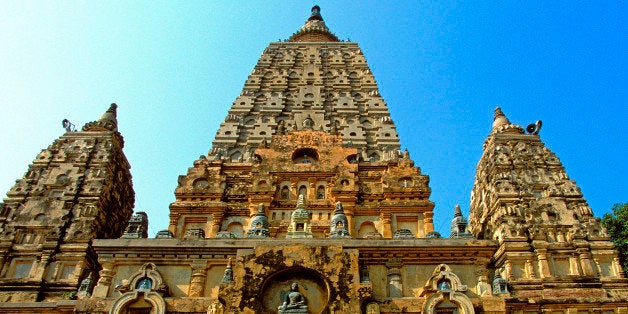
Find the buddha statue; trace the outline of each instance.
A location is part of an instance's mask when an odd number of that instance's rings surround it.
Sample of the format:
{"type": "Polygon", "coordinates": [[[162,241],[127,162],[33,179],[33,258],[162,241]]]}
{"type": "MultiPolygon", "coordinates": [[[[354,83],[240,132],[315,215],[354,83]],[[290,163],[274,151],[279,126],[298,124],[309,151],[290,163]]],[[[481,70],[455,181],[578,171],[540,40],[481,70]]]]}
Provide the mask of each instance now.
{"type": "Polygon", "coordinates": [[[298,284],[294,281],[291,286],[290,292],[286,295],[284,301],[282,305],[278,307],[278,313],[308,313],[308,307],[306,304],[306,300],[304,296],[298,291],[298,284]]]}

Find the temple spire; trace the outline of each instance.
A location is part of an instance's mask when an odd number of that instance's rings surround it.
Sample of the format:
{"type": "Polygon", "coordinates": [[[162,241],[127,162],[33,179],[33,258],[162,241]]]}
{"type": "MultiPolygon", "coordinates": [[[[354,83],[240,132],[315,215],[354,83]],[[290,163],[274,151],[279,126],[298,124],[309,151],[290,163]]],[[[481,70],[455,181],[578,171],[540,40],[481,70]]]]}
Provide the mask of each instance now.
{"type": "Polygon", "coordinates": [[[502,111],[500,107],[499,106],[495,108],[494,113],[493,130],[497,129],[502,126],[509,124],[511,124],[509,120],[502,111]]]}
{"type": "Polygon", "coordinates": [[[510,121],[502,111],[499,106],[495,108],[494,115],[494,119],[492,127],[492,133],[507,133],[524,134],[523,129],[521,126],[513,124],[510,121]]]}
{"type": "Polygon", "coordinates": [[[83,126],[83,131],[118,131],[117,126],[117,104],[112,103],[107,111],[102,115],[98,121],[89,122],[83,126]]]}
{"type": "Polygon", "coordinates": [[[288,42],[336,42],[341,41],[334,34],[330,32],[324,21],[320,12],[320,7],[316,4],[311,10],[311,14],[310,16],[300,30],[293,34],[288,40],[288,42]]]}
{"type": "Polygon", "coordinates": [[[308,19],[308,21],[316,20],[323,21],[323,19],[320,13],[320,7],[317,5],[315,5],[311,10],[311,15],[308,19]]]}

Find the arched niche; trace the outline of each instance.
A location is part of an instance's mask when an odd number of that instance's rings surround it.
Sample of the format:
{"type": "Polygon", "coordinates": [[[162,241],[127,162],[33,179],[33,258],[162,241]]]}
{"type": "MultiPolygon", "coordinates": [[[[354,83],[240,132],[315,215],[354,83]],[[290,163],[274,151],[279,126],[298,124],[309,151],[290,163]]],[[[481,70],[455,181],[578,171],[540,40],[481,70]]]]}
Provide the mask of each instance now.
{"type": "Polygon", "coordinates": [[[370,221],[366,221],[361,224],[358,231],[358,238],[364,238],[368,236],[373,234],[378,233],[377,229],[374,224],[374,223],[370,221]]]}
{"type": "Polygon", "coordinates": [[[262,285],[261,292],[261,299],[266,313],[276,313],[279,306],[283,304],[285,297],[290,290],[292,283],[297,283],[299,292],[305,297],[309,312],[313,314],[323,313],[327,308],[329,301],[330,290],[329,285],[320,273],[312,269],[303,267],[292,267],[276,272],[267,277],[262,285]]]}
{"type": "Polygon", "coordinates": [[[294,163],[309,164],[317,162],[319,158],[319,154],[318,153],[315,149],[311,148],[302,148],[294,151],[292,155],[292,159],[294,163]]]}
{"type": "Polygon", "coordinates": [[[237,238],[242,238],[244,234],[244,228],[241,222],[232,222],[227,226],[226,231],[230,232],[236,235],[237,238]]]}
{"type": "Polygon", "coordinates": [[[464,293],[467,291],[467,286],[462,284],[458,276],[452,272],[450,267],[445,264],[440,264],[435,269],[423,288],[422,296],[428,296],[423,307],[423,313],[427,314],[444,313],[467,314],[475,314],[472,302],[469,297],[464,293]]]}
{"type": "Polygon", "coordinates": [[[138,313],[165,314],[166,306],[163,296],[168,294],[168,288],[165,284],[162,277],[153,263],[145,263],[140,269],[127,279],[122,281],[124,283],[116,288],[122,295],[115,300],[109,312],[111,314],[127,314],[138,313]]]}
{"type": "Polygon", "coordinates": [[[114,302],[109,313],[112,314],[130,314],[139,313],[162,314],[166,314],[166,303],[160,294],[153,291],[135,290],[123,294],[114,302]]]}
{"type": "Polygon", "coordinates": [[[458,292],[448,292],[446,293],[440,292],[432,295],[427,299],[424,305],[423,313],[428,314],[444,313],[461,314],[475,314],[472,302],[465,294],[458,292]]]}
{"type": "Polygon", "coordinates": [[[145,263],[131,276],[128,279],[124,280],[122,284],[116,288],[120,293],[124,293],[135,290],[151,291],[155,291],[163,295],[168,295],[168,290],[166,285],[164,282],[162,277],[156,268],[156,265],[152,263],[145,263]]]}
{"type": "Polygon", "coordinates": [[[424,290],[429,291],[436,291],[441,290],[443,282],[447,282],[450,287],[446,290],[457,291],[467,291],[467,286],[462,284],[460,280],[456,274],[452,272],[450,267],[445,264],[441,264],[436,267],[431,276],[424,287],[424,290]]]}

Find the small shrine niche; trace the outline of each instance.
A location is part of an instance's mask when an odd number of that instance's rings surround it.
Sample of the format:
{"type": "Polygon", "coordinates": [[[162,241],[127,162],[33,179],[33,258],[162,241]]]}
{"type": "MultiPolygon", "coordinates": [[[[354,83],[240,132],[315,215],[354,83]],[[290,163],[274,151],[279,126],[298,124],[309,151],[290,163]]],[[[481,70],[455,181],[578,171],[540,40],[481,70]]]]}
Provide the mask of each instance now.
{"type": "Polygon", "coordinates": [[[146,263],[136,272],[130,277],[122,282],[123,283],[114,289],[122,294],[116,299],[112,305],[110,313],[165,313],[166,308],[166,304],[163,298],[169,295],[168,288],[159,272],[157,272],[155,264],[151,263],[146,263]]]}
{"type": "Polygon", "coordinates": [[[269,229],[270,225],[264,209],[264,204],[258,204],[258,211],[251,220],[249,229],[246,236],[249,238],[265,238],[270,236],[270,232],[269,229]]]}
{"type": "Polygon", "coordinates": [[[334,215],[331,220],[330,225],[330,231],[329,238],[351,238],[348,228],[348,220],[344,212],[341,202],[337,202],[335,206],[334,215]]]}
{"type": "Polygon", "coordinates": [[[296,208],[293,212],[291,216],[291,220],[286,233],[286,238],[313,238],[313,234],[311,230],[310,219],[310,212],[306,209],[305,200],[305,195],[301,194],[298,199],[296,208]]]}
{"type": "Polygon", "coordinates": [[[318,152],[314,149],[310,148],[302,148],[295,151],[292,156],[292,159],[295,164],[312,164],[317,162],[319,158],[318,152]]]}
{"type": "Polygon", "coordinates": [[[466,294],[468,291],[466,284],[464,286],[458,276],[454,273],[448,265],[444,264],[440,264],[435,269],[432,275],[426,283],[420,295],[426,297],[426,301],[424,304],[422,313],[451,313],[470,314],[475,313],[473,305],[470,298],[466,294]]]}

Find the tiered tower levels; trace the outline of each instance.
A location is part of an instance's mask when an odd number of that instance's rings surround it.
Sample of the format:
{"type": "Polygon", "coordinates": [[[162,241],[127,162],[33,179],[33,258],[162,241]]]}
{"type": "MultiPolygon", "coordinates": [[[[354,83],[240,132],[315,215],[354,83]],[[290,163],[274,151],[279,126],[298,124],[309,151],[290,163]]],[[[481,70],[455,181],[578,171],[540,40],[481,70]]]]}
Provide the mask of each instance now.
{"type": "Polygon", "coordinates": [[[430,194],[429,180],[400,149],[399,139],[385,101],[380,95],[373,75],[357,43],[339,41],[324,24],[318,7],[314,7],[311,16],[302,28],[286,41],[272,43],[265,49],[217,133],[211,150],[194,163],[186,176],[181,176],[175,193],[177,199],[170,207],[170,229],[176,237],[182,237],[191,229],[201,229],[204,236],[213,237],[222,232],[231,232],[238,237],[242,237],[251,217],[257,212],[258,204],[264,204],[271,226],[271,234],[276,237],[284,237],[299,194],[306,194],[307,206],[311,213],[314,237],[326,237],[335,202],[342,201],[349,220],[349,231],[354,237],[375,236],[392,237],[395,231],[403,230],[417,237],[423,237],[433,231],[432,215],[433,203],[428,199],[430,194]]]}

